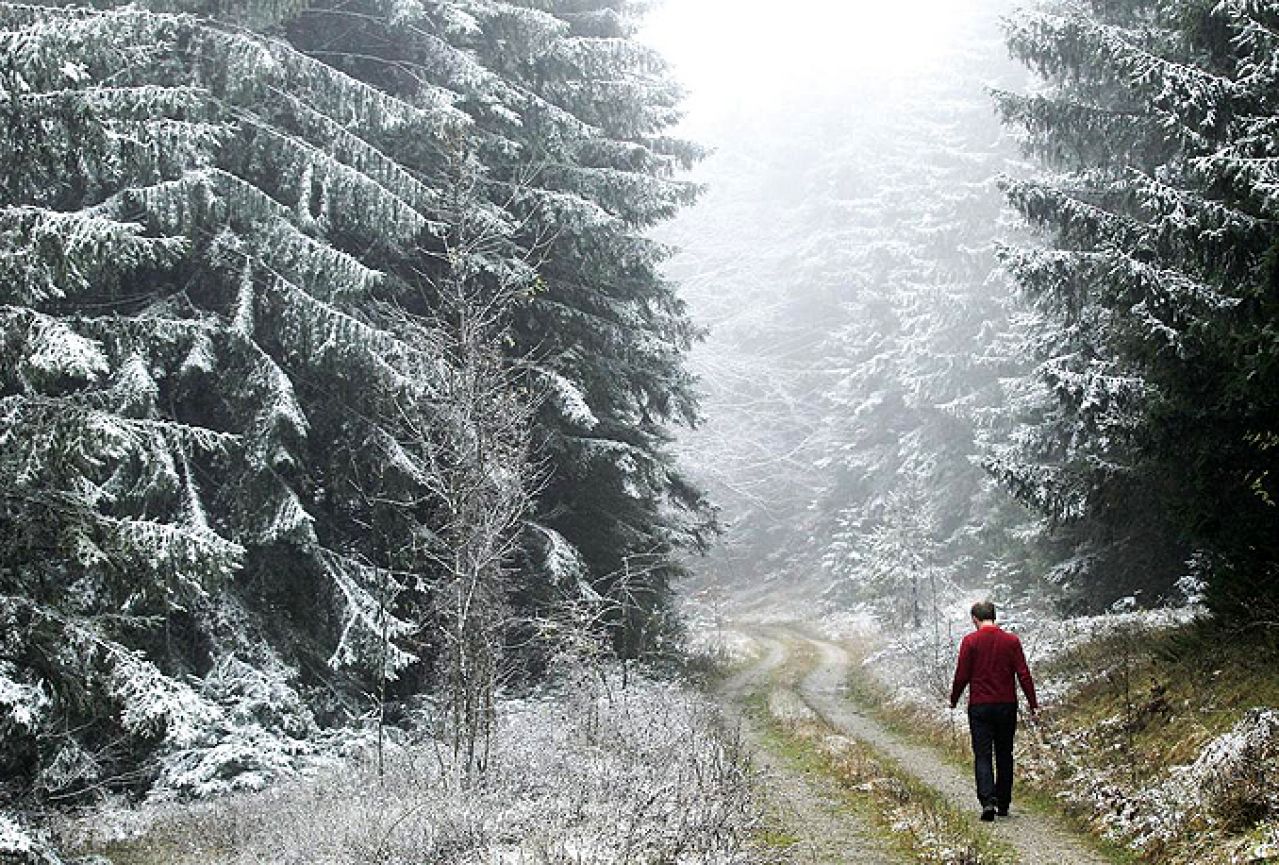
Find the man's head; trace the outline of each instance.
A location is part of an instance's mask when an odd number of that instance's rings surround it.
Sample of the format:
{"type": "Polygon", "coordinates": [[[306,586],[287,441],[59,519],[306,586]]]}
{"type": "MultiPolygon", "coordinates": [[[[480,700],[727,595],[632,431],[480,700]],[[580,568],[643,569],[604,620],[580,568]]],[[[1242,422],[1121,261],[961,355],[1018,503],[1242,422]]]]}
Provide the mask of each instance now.
{"type": "Polygon", "coordinates": [[[973,605],[970,612],[973,619],[976,623],[988,622],[992,623],[996,621],[996,609],[993,603],[989,601],[979,601],[973,605]]]}

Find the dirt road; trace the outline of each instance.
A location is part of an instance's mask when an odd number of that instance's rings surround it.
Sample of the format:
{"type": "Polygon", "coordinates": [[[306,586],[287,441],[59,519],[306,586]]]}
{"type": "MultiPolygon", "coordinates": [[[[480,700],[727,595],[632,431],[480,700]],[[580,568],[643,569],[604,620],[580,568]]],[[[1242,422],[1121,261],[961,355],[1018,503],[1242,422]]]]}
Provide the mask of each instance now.
{"type": "MultiPolygon", "coordinates": [[[[728,706],[740,706],[743,696],[770,681],[772,672],[801,650],[814,651],[818,661],[801,680],[795,697],[833,728],[868,745],[900,765],[904,770],[938,792],[955,807],[971,813],[974,823],[1015,849],[1023,865],[1106,865],[1109,861],[1088,842],[1046,815],[1013,807],[1013,815],[988,825],[977,822],[978,809],[971,775],[947,763],[931,748],[908,743],[871,717],[865,709],[851,701],[846,685],[852,662],[848,652],[836,643],[813,637],[798,628],[773,625],[741,628],[760,648],[758,663],[729,680],[721,691],[728,706]]],[[[847,829],[830,825],[831,814],[820,807],[821,794],[814,789],[813,778],[789,778],[777,758],[760,749],[760,761],[777,775],[768,782],[777,784],[779,799],[796,802],[794,834],[801,839],[817,831],[827,843],[814,842],[813,857],[795,861],[843,863],[886,862],[893,859],[861,858],[876,851],[845,846],[867,836],[864,827],[847,829]],[[797,797],[795,787],[801,780],[808,793],[797,797]],[[841,831],[852,831],[847,837],[836,833],[841,831]],[[804,801],[814,808],[799,806],[804,801]]]]}
{"type": "Polygon", "coordinates": [[[730,678],[720,689],[720,695],[733,721],[739,725],[746,744],[751,748],[769,813],[770,824],[760,844],[768,858],[789,865],[897,865],[908,860],[889,852],[864,822],[840,806],[840,796],[834,781],[796,769],[767,746],[763,732],[742,710],[745,699],[750,695],[770,688],[771,673],[789,657],[787,642],[759,634],[751,636],[760,651],[756,663],[730,678]]]}

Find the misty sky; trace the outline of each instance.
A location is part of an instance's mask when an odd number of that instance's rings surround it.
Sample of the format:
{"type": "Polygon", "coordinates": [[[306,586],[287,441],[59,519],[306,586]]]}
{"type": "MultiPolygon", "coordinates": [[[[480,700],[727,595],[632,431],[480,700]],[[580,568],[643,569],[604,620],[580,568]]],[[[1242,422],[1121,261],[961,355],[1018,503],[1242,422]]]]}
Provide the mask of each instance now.
{"type": "Polygon", "coordinates": [[[664,53],[688,92],[686,131],[694,135],[739,112],[775,110],[797,95],[854,88],[917,72],[944,53],[972,3],[959,0],[789,0],[781,5],[770,0],[663,0],[650,14],[641,37],[664,53]]]}

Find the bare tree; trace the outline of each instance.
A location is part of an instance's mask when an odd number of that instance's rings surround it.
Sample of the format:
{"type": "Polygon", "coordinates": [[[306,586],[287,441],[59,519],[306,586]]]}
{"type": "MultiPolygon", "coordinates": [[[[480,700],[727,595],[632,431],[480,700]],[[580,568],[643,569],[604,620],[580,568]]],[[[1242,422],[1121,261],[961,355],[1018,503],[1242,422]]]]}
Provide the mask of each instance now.
{"type": "Polygon", "coordinates": [[[429,283],[445,360],[440,369],[441,404],[425,415],[408,406],[405,414],[425,419],[417,433],[431,443],[424,481],[440,510],[429,555],[442,575],[433,588],[431,610],[442,643],[438,666],[443,694],[443,731],[454,779],[466,783],[487,766],[494,732],[495,696],[499,684],[500,652],[510,617],[507,595],[513,557],[541,475],[533,451],[532,425],[539,398],[527,368],[505,355],[511,311],[528,293],[534,271],[510,238],[518,227],[503,219],[503,210],[487,202],[481,174],[472,157],[458,156],[447,210],[451,219],[443,244],[444,276],[429,283]]]}

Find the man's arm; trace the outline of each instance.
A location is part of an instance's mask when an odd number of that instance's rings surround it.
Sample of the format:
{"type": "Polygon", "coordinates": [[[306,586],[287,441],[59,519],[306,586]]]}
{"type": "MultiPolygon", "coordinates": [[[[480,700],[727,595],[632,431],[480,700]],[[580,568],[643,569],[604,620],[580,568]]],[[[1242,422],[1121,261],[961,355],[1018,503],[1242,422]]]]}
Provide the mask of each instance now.
{"type": "Polygon", "coordinates": [[[957,704],[963,691],[970,682],[972,661],[969,646],[969,641],[966,637],[960,644],[959,654],[949,701],[950,708],[954,708],[957,704]]]}
{"type": "Polygon", "coordinates": [[[1016,674],[1031,712],[1034,713],[1038,711],[1038,704],[1032,677],[1026,661],[1020,639],[1017,639],[1015,643],[1014,661],[1016,674]]]}

